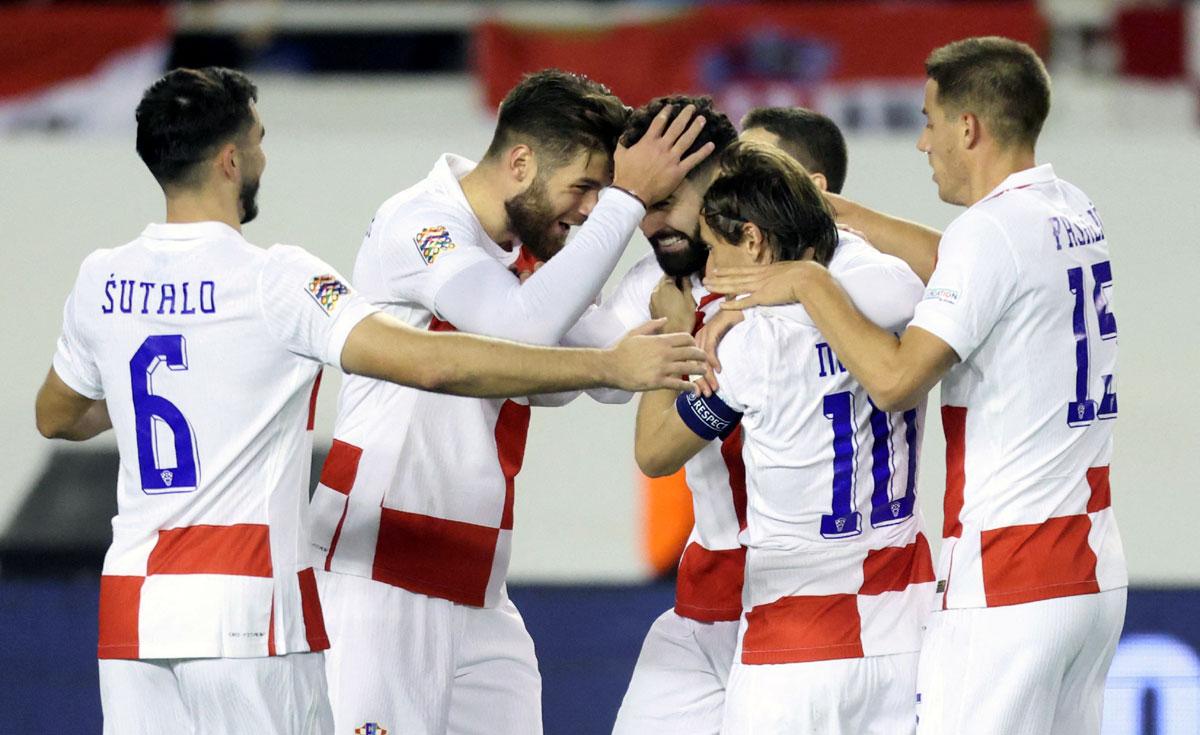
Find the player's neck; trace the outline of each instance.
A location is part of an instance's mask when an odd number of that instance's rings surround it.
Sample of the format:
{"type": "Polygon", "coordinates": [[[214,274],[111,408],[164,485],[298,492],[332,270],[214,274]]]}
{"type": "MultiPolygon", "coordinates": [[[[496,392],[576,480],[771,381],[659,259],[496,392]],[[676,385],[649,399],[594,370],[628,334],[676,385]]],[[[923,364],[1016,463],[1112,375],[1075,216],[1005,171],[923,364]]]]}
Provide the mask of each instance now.
{"type": "Polygon", "coordinates": [[[169,194],[166,199],[166,223],[179,224],[212,221],[224,223],[241,233],[241,224],[237,203],[224,201],[223,199],[199,192],[169,194]]]}
{"type": "Polygon", "coordinates": [[[508,229],[508,216],[504,205],[505,194],[487,159],[479,163],[475,169],[468,173],[459,180],[460,185],[471,209],[487,234],[494,242],[502,244],[513,239],[513,235],[508,229]]]}
{"type": "Polygon", "coordinates": [[[1021,148],[997,151],[983,159],[971,174],[968,206],[977,203],[998,187],[1006,179],[1013,174],[1037,166],[1033,149],[1021,148]]]}

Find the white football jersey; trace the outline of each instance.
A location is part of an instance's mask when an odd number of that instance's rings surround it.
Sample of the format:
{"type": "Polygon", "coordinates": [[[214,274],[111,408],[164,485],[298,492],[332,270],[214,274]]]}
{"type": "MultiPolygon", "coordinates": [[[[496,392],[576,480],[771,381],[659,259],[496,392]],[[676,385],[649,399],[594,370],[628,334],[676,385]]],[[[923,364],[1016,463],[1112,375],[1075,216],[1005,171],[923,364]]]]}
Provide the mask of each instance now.
{"type": "MultiPolygon", "coordinates": [[[[731,621],[740,619],[745,552],[738,536],[745,525],[746,494],[744,469],[742,465],[742,432],[736,426],[727,436],[706,446],[684,465],[685,479],[692,496],[694,525],[677,568],[675,611],[681,616],[704,622],[731,621]]],[[[600,308],[612,311],[627,331],[650,320],[650,297],[665,274],[651,252],[629,270],[600,308]]],[[[696,275],[690,278],[691,294],[697,305],[693,334],[720,309],[720,296],[708,292],[696,275]]]]}
{"type": "Polygon", "coordinates": [[[279,245],[266,250],[250,245],[235,229],[217,222],[149,225],[137,240],[118,248],[96,251],[85,260],[64,311],[64,322],[53,369],[66,384],[86,397],[107,402],[119,449],[118,510],[101,580],[99,651],[100,658],[253,657],[323,649],[328,647],[313,575],[304,546],[313,407],[322,363],[339,366],[342,347],[352,327],[377,309],[353,292],[330,266],[299,248],[279,245]]]}
{"type": "Polygon", "coordinates": [[[1113,277],[1103,225],[1094,205],[1082,191],[1057,177],[1049,164],[1012,174],[984,199],[967,209],[946,231],[939,246],[938,263],[911,324],[942,338],[962,360],[942,380],[942,413],[947,443],[947,484],[939,582],[947,608],[1007,605],[1119,588],[1128,584],[1124,555],[1110,500],[1109,469],[1112,453],[1112,426],[1117,414],[1117,325],[1112,306],[1113,277]]]}
{"type": "MultiPolygon", "coordinates": [[[[492,607],[500,601],[511,551],[515,478],[522,465],[530,412],[527,401],[466,398],[431,393],[350,375],[343,383],[333,445],[312,501],[312,543],[315,562],[328,571],[358,575],[423,594],[470,605],[492,607]]],[[[438,330],[455,329],[436,312],[436,294],[454,275],[489,258],[511,267],[519,257],[518,251],[507,251],[490,239],[465,197],[458,180],[475,166],[468,160],[450,154],[440,158],[427,178],[386,201],[379,209],[357,257],[353,279],[364,295],[386,312],[417,328],[438,330]]],[[[588,220],[601,227],[616,220],[630,230],[644,211],[632,197],[605,192],[588,220]]],[[[482,309],[486,308],[486,295],[480,295],[482,309]]]]}
{"type": "MultiPolygon", "coordinates": [[[[741,413],[748,502],[746,528],[741,537],[747,548],[741,662],[748,664],[790,663],[911,652],[919,649],[921,626],[933,592],[933,567],[915,499],[922,409],[890,414],[876,409],[862,386],[846,371],[800,305],[750,310],[745,321],[732,329],[718,348],[723,370],[717,400],[683,396],[678,403],[681,418],[698,433],[721,430],[741,413]]],[[[844,233],[829,269],[867,317],[889,331],[901,332],[921,294],[922,284],[904,263],[875,250],[859,238],[844,233]]]]}

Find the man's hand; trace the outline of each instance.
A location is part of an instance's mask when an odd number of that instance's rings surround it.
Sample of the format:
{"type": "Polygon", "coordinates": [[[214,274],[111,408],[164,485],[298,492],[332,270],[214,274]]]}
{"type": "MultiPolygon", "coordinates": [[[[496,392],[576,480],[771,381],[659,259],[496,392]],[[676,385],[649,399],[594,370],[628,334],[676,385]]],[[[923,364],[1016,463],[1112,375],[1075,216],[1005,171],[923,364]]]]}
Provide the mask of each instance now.
{"type": "Polygon", "coordinates": [[[704,279],[705,286],[712,292],[733,295],[746,294],[743,298],[723,301],[722,310],[742,310],[756,306],[801,303],[805,279],[812,276],[814,269],[825,271],[823,267],[811,261],[786,261],[772,264],[713,269],[704,279]]]}
{"type": "Polygon", "coordinates": [[[702,373],[706,369],[704,352],[697,347],[693,338],[688,333],[657,334],[666,323],[666,319],[655,319],[632,330],[612,348],[606,351],[610,357],[611,379],[605,381],[623,390],[638,391],[666,389],[678,392],[695,390],[693,386],[684,376],[702,373]]]}
{"type": "Polygon", "coordinates": [[[681,287],[676,277],[664,276],[653,291],[650,302],[650,314],[653,319],[665,318],[667,321],[665,329],[669,332],[679,332],[690,333],[694,327],[696,308],[696,304],[689,287],[681,287]]]}
{"type": "Polygon", "coordinates": [[[689,104],[672,120],[673,108],[669,105],[664,107],[651,123],[645,135],[631,147],[618,145],[614,157],[614,186],[631,192],[649,206],[665,198],[673,192],[692,169],[712,153],[715,147],[711,142],[685,158],[684,154],[697,138],[705,123],[705,118],[695,115],[695,107],[689,104]]]}

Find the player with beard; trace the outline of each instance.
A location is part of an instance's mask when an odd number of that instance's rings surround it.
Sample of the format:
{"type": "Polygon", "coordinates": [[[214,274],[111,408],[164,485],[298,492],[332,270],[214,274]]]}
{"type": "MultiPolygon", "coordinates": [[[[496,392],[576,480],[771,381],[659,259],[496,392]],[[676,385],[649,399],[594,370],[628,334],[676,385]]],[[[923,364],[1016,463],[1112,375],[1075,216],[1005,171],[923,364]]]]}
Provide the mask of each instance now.
{"type": "Polygon", "coordinates": [[[100,581],[98,657],[104,732],[324,733],[332,729],[321,650],[328,647],[313,570],[303,554],[314,397],[323,364],[384,380],[462,395],[496,396],[607,385],[631,387],[684,386],[679,370],[704,365],[687,335],[637,336],[606,353],[523,346],[469,335],[430,334],[380,313],[327,264],[296,246],[256,247],[243,238],[240,226],[256,216],[255,193],[266,165],[255,84],[236,70],[175,69],[149,87],[136,110],[138,153],[166,195],[166,219],[121,247],[97,250],[85,259],[67,303],[54,361],[36,400],[36,426],[44,436],[81,442],[113,428],[121,456],[113,534],[100,581]]]}
{"type": "MultiPolygon", "coordinates": [[[[741,599],[744,549],[737,538],[745,520],[745,491],[740,429],[734,426],[722,442],[707,445],[684,468],[693,499],[695,524],[678,567],[675,607],[661,615],[648,632],[613,732],[717,733],[720,729],[726,684],[736,645],[741,599]]],[[[709,252],[699,237],[701,198],[719,169],[715,156],[693,171],[668,199],[652,205],[641,226],[655,251],[631,268],[601,308],[617,319],[607,330],[611,337],[657,313],[695,314],[694,319],[673,322],[672,329],[700,330],[712,319],[739,320],[739,314],[719,311],[719,297],[710,293],[701,282],[709,252]]],[[[820,190],[840,191],[846,175],[847,159],[845,140],[833,120],[804,108],[756,108],[743,119],[741,139],[772,144],[806,166],[810,178],[820,190]]],[[[691,102],[711,121],[724,115],[712,110],[709,98],[674,97],[655,100],[633,118],[625,139],[635,141],[660,105],[691,102]]],[[[720,152],[735,140],[733,125],[709,123],[703,137],[711,137],[720,152]]]]}
{"type": "MultiPolygon", "coordinates": [[[[343,385],[333,444],[312,503],[312,545],[323,574],[320,583],[331,642],[327,671],[338,732],[375,727],[401,733],[540,733],[542,689],[532,642],[504,587],[512,537],[514,480],[523,460],[530,402],[448,398],[367,379],[348,378],[343,385]]],[[[527,76],[502,101],[493,141],[479,164],[448,153],[439,159],[427,178],[386,201],[376,213],[358,256],[352,280],[384,312],[424,330],[457,330],[539,344],[558,344],[596,297],[645,212],[644,203],[666,197],[713,146],[692,146],[705,123],[692,109],[663,108],[637,145],[617,147],[628,109],[603,86],[581,76],[550,70],[527,76]],[[518,259],[546,262],[522,281],[509,269],[531,270],[518,259]],[[563,245],[572,225],[583,225],[570,244],[563,245]]]]}

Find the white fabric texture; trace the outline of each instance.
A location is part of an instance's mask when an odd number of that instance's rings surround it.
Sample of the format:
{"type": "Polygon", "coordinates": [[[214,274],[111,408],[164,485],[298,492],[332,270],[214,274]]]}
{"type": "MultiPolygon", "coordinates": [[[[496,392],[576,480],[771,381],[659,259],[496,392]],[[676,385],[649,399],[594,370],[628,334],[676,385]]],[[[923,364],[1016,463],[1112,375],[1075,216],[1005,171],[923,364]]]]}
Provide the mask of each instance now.
{"type": "Polygon", "coordinates": [[[162,733],[185,735],[330,735],[334,732],[332,714],[327,700],[323,653],[316,652],[263,658],[217,659],[100,660],[99,665],[100,689],[105,735],[158,735],[162,733]]]}

